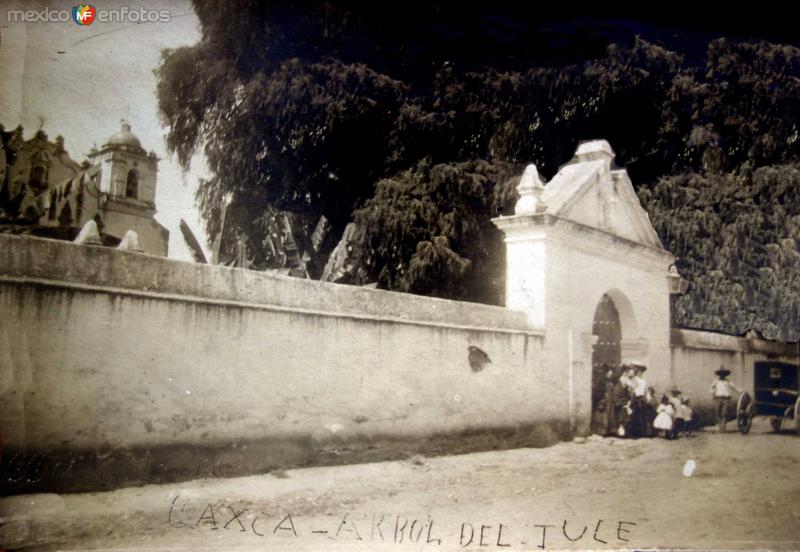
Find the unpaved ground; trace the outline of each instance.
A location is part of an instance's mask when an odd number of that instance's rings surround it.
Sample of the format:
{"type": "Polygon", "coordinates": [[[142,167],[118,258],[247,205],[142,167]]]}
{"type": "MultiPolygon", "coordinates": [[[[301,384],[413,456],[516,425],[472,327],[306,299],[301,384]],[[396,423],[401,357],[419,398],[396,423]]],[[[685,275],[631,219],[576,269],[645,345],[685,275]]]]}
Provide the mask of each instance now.
{"type": "Polygon", "coordinates": [[[749,436],[731,432],[721,435],[709,430],[679,441],[614,439],[562,444],[543,449],[525,449],[371,464],[294,470],[259,476],[123,489],[111,492],[69,495],[31,495],[0,499],[0,548],[12,549],[241,550],[526,550],[580,548],[800,549],[800,437],[791,432],[771,434],[765,421],[757,420],[749,436]],[[681,472],[689,459],[697,463],[693,475],[686,477],[681,472]]]}

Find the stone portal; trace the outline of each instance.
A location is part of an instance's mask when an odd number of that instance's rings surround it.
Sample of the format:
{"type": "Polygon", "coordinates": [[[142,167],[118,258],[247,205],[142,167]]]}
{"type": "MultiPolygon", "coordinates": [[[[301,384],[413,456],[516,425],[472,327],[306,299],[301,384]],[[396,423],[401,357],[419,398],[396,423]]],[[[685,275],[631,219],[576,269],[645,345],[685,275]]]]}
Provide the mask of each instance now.
{"type": "Polygon", "coordinates": [[[614,165],[614,152],[605,140],[580,143],[573,159],[562,167],[548,183],[543,182],[533,164],[526,169],[517,188],[520,196],[513,215],[492,220],[504,233],[507,251],[506,284],[506,307],[526,313],[530,325],[545,331],[544,365],[557,374],[549,374],[562,381],[573,429],[582,432],[589,431],[592,407],[596,400],[592,382],[596,362],[608,361],[617,364],[635,360],[648,364],[648,379],[655,384],[668,385],[670,360],[669,271],[675,258],[664,249],[641,204],[626,171],[614,165]]]}

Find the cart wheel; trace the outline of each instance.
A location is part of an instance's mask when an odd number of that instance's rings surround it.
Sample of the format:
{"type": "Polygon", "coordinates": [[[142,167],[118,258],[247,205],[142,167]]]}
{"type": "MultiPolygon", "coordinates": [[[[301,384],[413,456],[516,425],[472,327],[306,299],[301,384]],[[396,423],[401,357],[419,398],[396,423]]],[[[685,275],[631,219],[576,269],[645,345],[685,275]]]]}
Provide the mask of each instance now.
{"type": "Polygon", "coordinates": [[[782,422],[782,418],[774,417],[770,419],[770,423],[773,431],[777,433],[778,432],[780,431],[781,426],[782,422]]]}
{"type": "Polygon", "coordinates": [[[737,408],[736,412],[737,418],[737,425],[739,430],[742,435],[746,435],[750,430],[752,423],[753,414],[751,406],[752,406],[752,402],[748,393],[744,391],[740,396],[737,402],[737,408]]]}

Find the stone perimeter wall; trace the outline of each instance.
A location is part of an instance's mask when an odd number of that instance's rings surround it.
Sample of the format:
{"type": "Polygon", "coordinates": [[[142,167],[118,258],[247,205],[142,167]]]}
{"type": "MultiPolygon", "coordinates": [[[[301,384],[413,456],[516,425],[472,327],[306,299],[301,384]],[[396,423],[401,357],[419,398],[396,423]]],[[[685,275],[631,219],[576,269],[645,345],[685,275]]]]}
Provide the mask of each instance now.
{"type": "MultiPolygon", "coordinates": [[[[147,255],[21,236],[0,235],[0,431],[2,459],[1,493],[92,490],[188,478],[259,473],[279,468],[401,458],[416,454],[451,453],[549,444],[580,432],[589,420],[575,419],[574,403],[587,402],[588,397],[569,397],[569,355],[559,339],[531,326],[525,314],[495,307],[296,279],[272,274],[176,261],[147,255]],[[486,353],[489,363],[473,362],[486,353]]],[[[752,390],[752,362],[765,357],[797,362],[797,346],[699,331],[672,329],[668,378],[692,398],[698,417],[708,419],[713,371],[723,363],[741,388],[752,390]]],[[[591,389],[573,386],[573,394],[591,389]]]]}
{"type": "Polygon", "coordinates": [[[176,261],[147,255],[19,236],[0,235],[0,416],[4,477],[9,492],[28,492],[37,488],[69,490],[110,488],[124,484],[216,475],[256,473],[279,467],[358,461],[448,450],[470,450],[552,442],[570,434],[566,392],[557,372],[542,363],[543,333],[529,327],[523,314],[500,308],[297,279],[264,273],[176,261]],[[484,352],[490,363],[472,363],[484,352]]]}
{"type": "Polygon", "coordinates": [[[713,401],[709,387],[716,377],[713,372],[721,366],[731,370],[730,380],[740,389],[748,392],[753,396],[753,365],[755,361],[771,359],[798,364],[799,360],[798,355],[798,344],[770,341],[762,339],[741,337],[706,331],[673,328],[671,334],[671,359],[670,372],[671,380],[691,399],[693,410],[697,413],[701,423],[713,423],[713,401]]]}

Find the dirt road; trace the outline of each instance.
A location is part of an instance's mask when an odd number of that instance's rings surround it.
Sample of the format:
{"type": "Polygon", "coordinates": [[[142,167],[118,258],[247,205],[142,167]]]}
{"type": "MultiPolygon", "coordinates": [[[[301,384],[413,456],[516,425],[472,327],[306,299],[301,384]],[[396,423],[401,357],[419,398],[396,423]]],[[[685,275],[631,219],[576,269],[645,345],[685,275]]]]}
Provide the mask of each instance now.
{"type": "Polygon", "coordinates": [[[370,464],[296,470],[251,477],[193,481],[187,483],[130,488],[104,493],[65,495],[30,495],[0,499],[0,548],[23,549],[230,550],[513,550],[627,548],[764,549],[800,549],[800,438],[792,431],[773,435],[764,420],[757,420],[749,436],[731,432],[721,435],[711,429],[678,441],[591,439],[584,443],[563,443],[546,449],[524,449],[370,464]],[[682,474],[689,459],[696,465],[691,477],[682,474]]]}

